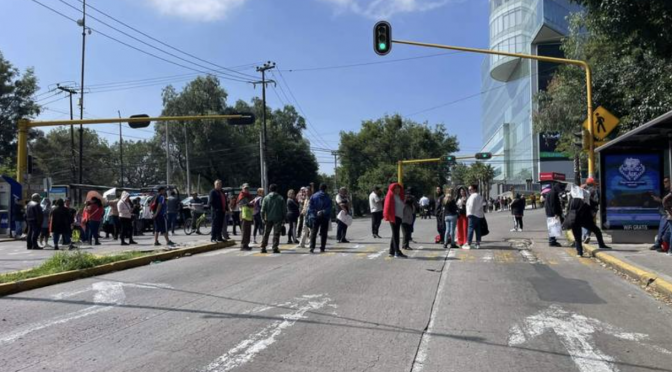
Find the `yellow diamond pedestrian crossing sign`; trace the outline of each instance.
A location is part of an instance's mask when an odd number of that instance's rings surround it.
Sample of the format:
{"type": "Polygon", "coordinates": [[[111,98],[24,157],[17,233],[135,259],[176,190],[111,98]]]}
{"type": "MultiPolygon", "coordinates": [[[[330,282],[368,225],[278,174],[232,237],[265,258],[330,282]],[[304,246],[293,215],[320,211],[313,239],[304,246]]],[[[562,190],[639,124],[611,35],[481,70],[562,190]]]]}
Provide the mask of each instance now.
{"type": "MultiPolygon", "coordinates": [[[[596,139],[601,140],[605,138],[615,129],[618,124],[620,120],[600,105],[593,113],[593,134],[596,139]]],[[[586,119],[583,124],[583,126],[586,130],[590,130],[588,120],[586,119]]]]}

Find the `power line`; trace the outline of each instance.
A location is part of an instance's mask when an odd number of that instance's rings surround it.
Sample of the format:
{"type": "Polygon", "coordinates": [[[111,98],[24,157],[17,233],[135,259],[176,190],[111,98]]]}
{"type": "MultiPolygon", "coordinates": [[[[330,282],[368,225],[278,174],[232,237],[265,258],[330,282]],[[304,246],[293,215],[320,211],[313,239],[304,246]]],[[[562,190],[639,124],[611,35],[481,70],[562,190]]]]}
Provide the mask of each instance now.
{"type": "Polygon", "coordinates": [[[445,52],[443,53],[439,53],[421,56],[412,57],[396,59],[388,59],[380,61],[372,62],[366,62],[349,64],[341,65],[336,65],[320,67],[304,68],[292,69],[278,70],[280,73],[281,71],[288,72],[300,72],[315,71],[328,70],[349,68],[383,64],[396,63],[405,61],[437,57],[451,55],[459,54],[463,54],[465,52],[445,52]]]}
{"type": "MultiPolygon", "coordinates": [[[[194,55],[172,46],[141,31],[136,28],[131,26],[108,14],[92,6],[87,4],[86,6],[103,15],[128,28],[158,43],[164,46],[197,60],[211,65],[217,67],[222,70],[229,71],[241,75],[246,78],[250,79],[256,79],[256,76],[251,75],[242,73],[234,70],[203,59],[194,55]]],[[[81,3],[83,3],[82,0],[77,0],[81,3]]]]}
{"type": "MultiPolygon", "coordinates": [[[[288,84],[281,71],[279,69],[278,72],[282,82],[285,84],[290,95],[293,99],[297,106],[297,107],[303,115],[306,121],[309,132],[311,131],[312,124],[309,119],[305,112],[296,98],[288,84]]],[[[324,146],[328,148],[330,146],[320,137],[319,133],[315,133],[315,139],[321,143],[324,146]]]]}
{"type": "MultiPolygon", "coordinates": [[[[152,53],[144,50],[113,37],[108,35],[101,31],[92,28],[87,26],[89,28],[94,31],[98,34],[102,36],[139,52],[150,56],[168,63],[200,73],[208,75],[214,75],[218,76],[223,79],[239,82],[249,83],[247,82],[249,81],[236,79],[219,75],[220,74],[214,74],[184,65],[174,61],[172,61],[152,53]]],[[[44,4],[37,0],[30,0],[35,3],[67,19],[73,22],[77,23],[77,20],[51,7],[44,4]]]]}

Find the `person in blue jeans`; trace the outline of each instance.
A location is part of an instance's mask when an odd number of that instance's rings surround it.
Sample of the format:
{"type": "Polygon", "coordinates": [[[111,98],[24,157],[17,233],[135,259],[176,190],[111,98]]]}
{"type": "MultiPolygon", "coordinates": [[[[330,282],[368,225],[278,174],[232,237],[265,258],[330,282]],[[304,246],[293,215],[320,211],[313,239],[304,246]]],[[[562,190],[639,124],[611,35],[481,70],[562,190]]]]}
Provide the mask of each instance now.
{"type": "Polygon", "coordinates": [[[180,209],[180,202],[175,191],[172,191],[166,202],[166,210],[167,228],[167,232],[171,233],[174,237],[175,233],[175,229],[177,221],[177,216],[180,209]]]}
{"type": "Polygon", "coordinates": [[[53,236],[54,248],[55,250],[59,250],[59,243],[61,236],[63,239],[63,244],[73,249],[71,242],[72,228],[74,221],[69,209],[64,206],[64,202],[61,198],[56,201],[56,206],[51,215],[51,228],[53,236]]]}
{"type": "Polygon", "coordinates": [[[443,248],[447,249],[450,243],[450,248],[458,248],[456,241],[455,234],[458,218],[458,209],[456,201],[453,195],[453,190],[450,188],[446,188],[443,198],[439,201],[440,205],[438,207],[442,209],[442,215],[444,216],[445,226],[445,234],[443,248]]]}
{"type": "Polygon", "coordinates": [[[468,187],[470,195],[467,201],[467,216],[469,224],[468,225],[468,243],[462,248],[469,249],[472,247],[474,232],[476,236],[476,243],[473,247],[476,249],[480,249],[481,237],[481,229],[482,219],[484,218],[483,201],[482,197],[478,193],[478,185],[472,185],[468,187]]]}

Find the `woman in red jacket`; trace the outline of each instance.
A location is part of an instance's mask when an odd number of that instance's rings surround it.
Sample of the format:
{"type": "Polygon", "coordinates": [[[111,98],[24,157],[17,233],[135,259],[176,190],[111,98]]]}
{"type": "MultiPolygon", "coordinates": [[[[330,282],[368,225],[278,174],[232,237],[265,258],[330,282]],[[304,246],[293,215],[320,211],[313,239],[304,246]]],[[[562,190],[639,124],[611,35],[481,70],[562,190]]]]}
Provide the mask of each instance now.
{"type": "Polygon", "coordinates": [[[98,198],[94,197],[87,203],[87,205],[84,210],[83,218],[82,222],[86,224],[87,235],[88,239],[88,243],[91,244],[95,239],[95,245],[102,245],[99,241],[98,231],[104,214],[104,210],[102,206],[102,202],[98,198]]]}
{"type": "Polygon", "coordinates": [[[406,258],[407,256],[400,250],[400,230],[402,223],[404,203],[405,196],[404,195],[403,186],[397,183],[392,183],[389,187],[385,199],[383,214],[385,220],[389,222],[392,230],[389,255],[391,257],[406,258]]]}

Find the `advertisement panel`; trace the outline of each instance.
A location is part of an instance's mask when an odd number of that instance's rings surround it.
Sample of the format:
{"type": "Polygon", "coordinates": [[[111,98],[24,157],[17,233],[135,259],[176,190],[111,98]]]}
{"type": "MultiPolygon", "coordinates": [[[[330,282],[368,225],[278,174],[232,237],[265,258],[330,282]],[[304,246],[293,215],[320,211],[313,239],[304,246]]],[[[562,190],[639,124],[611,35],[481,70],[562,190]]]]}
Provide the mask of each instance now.
{"type": "Polygon", "coordinates": [[[570,160],[564,153],[557,151],[557,147],[561,136],[560,133],[539,133],[539,157],[541,161],[547,161],[570,160]]]}
{"type": "Polygon", "coordinates": [[[603,154],[601,163],[603,179],[602,186],[603,204],[601,209],[602,225],[604,229],[619,230],[642,230],[657,229],[660,221],[659,204],[653,197],[661,198],[662,189],[662,173],[663,162],[662,153],[635,153],[633,154],[603,154]]]}

